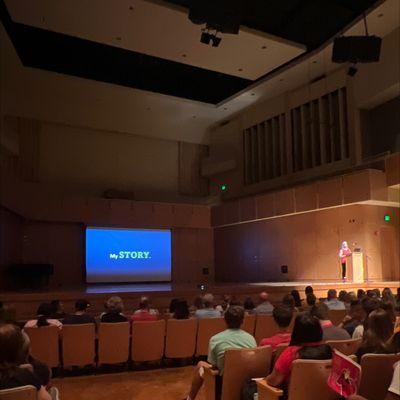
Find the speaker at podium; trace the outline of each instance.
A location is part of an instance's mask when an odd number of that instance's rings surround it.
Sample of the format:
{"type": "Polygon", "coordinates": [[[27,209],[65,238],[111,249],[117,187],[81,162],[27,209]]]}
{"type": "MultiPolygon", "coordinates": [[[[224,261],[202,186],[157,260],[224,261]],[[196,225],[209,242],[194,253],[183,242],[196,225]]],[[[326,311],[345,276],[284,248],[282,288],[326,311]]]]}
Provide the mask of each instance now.
{"type": "Polygon", "coordinates": [[[358,247],[353,249],[352,256],[353,281],[355,283],[363,283],[365,282],[364,275],[364,256],[362,248],[358,247]]]}

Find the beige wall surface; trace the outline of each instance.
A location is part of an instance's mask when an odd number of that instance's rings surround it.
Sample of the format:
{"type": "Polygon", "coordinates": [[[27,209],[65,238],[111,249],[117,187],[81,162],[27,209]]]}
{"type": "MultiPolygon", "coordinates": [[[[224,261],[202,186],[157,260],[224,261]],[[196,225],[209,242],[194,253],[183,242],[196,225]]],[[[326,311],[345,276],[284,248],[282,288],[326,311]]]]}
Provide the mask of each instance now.
{"type": "Polygon", "coordinates": [[[110,132],[96,131],[53,124],[42,124],[42,128],[40,133],[39,180],[44,183],[49,183],[68,188],[79,187],[79,192],[91,195],[101,195],[102,191],[113,188],[119,190],[145,192],[157,191],[162,192],[176,193],[178,189],[178,142],[166,141],[125,134],[117,134],[110,132]]]}

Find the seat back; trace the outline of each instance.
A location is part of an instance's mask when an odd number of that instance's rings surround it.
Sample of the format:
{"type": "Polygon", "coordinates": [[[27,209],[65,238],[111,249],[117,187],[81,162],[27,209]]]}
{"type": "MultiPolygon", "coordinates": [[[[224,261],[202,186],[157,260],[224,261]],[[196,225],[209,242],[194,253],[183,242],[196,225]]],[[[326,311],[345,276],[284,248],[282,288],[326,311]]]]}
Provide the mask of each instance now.
{"type": "Polygon", "coordinates": [[[255,327],[256,317],[255,315],[246,315],[244,318],[243,325],[242,323],[241,329],[247,332],[253,336],[254,336],[255,327]]]}
{"type": "Polygon", "coordinates": [[[208,350],[209,342],[210,338],[216,334],[226,329],[226,325],[223,318],[208,318],[204,319],[199,319],[198,324],[197,344],[196,349],[196,356],[204,356],[208,354],[208,350]]]}
{"type": "Polygon", "coordinates": [[[262,339],[270,337],[278,333],[279,329],[278,325],[277,325],[272,316],[273,315],[257,315],[256,321],[255,332],[255,338],[257,343],[259,344],[262,339]]]}
{"type": "Polygon", "coordinates": [[[345,316],[347,315],[347,310],[329,310],[329,318],[333,324],[334,325],[336,326],[340,324],[345,316]]]}
{"type": "Polygon", "coordinates": [[[241,389],[247,380],[256,377],[265,377],[270,371],[272,355],[272,348],[268,346],[249,349],[233,349],[225,351],[224,360],[224,370],[222,390],[221,400],[240,400],[241,389]]]}
{"type": "Polygon", "coordinates": [[[333,349],[335,349],[346,355],[354,355],[360,346],[362,341],[362,338],[356,338],[358,339],[338,340],[332,340],[326,341],[326,345],[327,344],[333,349]]]}
{"type": "Polygon", "coordinates": [[[174,319],[169,319],[167,322],[166,334],[165,357],[168,358],[189,358],[194,355],[196,347],[196,341],[198,324],[197,319],[178,320],[174,319]]]}
{"type": "Polygon", "coordinates": [[[114,364],[127,362],[129,358],[129,342],[130,326],[129,322],[122,322],[118,323],[100,323],[98,337],[98,364],[114,364]]]}
{"type": "Polygon", "coordinates": [[[44,363],[51,368],[59,366],[59,329],[55,326],[44,326],[39,328],[26,328],[24,329],[27,335],[29,336],[31,344],[31,355],[35,358],[44,363]]]}
{"type": "Polygon", "coordinates": [[[132,323],[131,349],[132,353],[132,360],[136,362],[157,361],[162,359],[164,353],[165,333],[165,320],[157,320],[159,321],[136,322],[132,323]]]}
{"type": "Polygon", "coordinates": [[[331,390],[327,384],[327,380],[330,374],[332,366],[331,360],[295,360],[292,365],[292,369],[289,387],[289,400],[335,400],[340,399],[340,396],[331,390]]]}
{"type": "Polygon", "coordinates": [[[369,400],[379,400],[384,399],[391,382],[393,375],[393,364],[400,360],[400,353],[396,354],[365,354],[361,359],[362,376],[360,386],[358,393],[369,400]]]}
{"type": "Polygon", "coordinates": [[[79,325],[64,325],[62,332],[62,361],[64,367],[79,366],[83,366],[95,363],[95,324],[81,324],[79,325]]]}
{"type": "Polygon", "coordinates": [[[35,387],[28,385],[29,386],[24,386],[10,389],[0,390],[0,400],[36,400],[37,398],[37,391],[35,387]]]}

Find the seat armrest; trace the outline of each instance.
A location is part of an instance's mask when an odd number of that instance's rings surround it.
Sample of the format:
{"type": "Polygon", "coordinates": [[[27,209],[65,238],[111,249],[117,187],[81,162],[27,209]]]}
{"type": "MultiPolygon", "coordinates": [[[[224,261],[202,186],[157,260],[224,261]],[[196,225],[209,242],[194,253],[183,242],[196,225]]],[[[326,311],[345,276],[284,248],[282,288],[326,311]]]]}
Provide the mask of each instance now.
{"type": "Polygon", "coordinates": [[[258,392],[258,400],[278,400],[280,396],[284,394],[283,390],[274,387],[269,385],[264,379],[260,380],[256,380],[258,392]]]}

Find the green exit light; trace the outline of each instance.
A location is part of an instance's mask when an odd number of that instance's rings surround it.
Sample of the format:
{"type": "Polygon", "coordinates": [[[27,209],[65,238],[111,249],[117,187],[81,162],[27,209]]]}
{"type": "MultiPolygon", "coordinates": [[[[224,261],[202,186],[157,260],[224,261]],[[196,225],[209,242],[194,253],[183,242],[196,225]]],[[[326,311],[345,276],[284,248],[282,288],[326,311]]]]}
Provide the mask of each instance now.
{"type": "Polygon", "coordinates": [[[226,184],[222,184],[221,186],[220,184],[220,190],[223,192],[227,191],[228,187],[226,184]]]}
{"type": "Polygon", "coordinates": [[[384,216],[384,220],[387,222],[390,222],[391,220],[391,216],[387,214],[384,216]]]}

